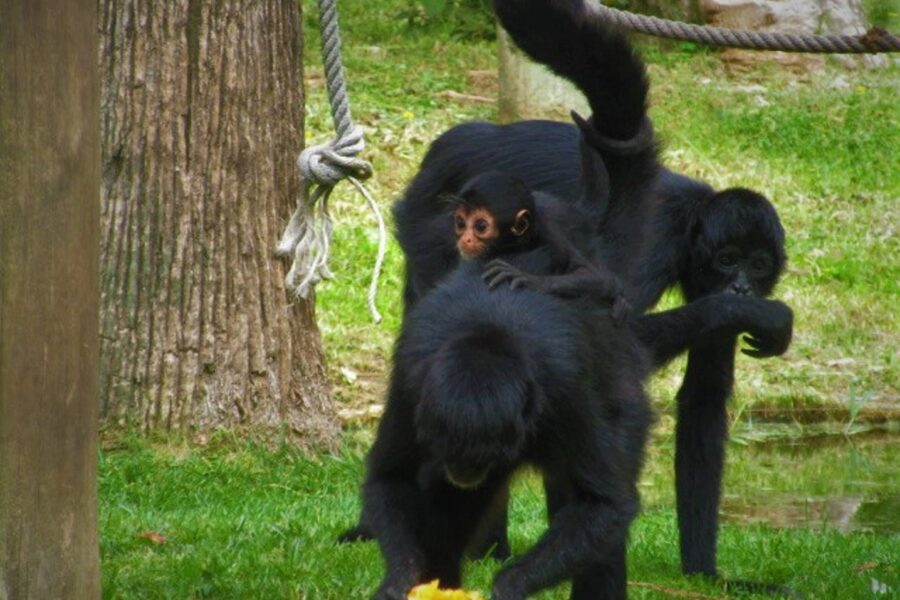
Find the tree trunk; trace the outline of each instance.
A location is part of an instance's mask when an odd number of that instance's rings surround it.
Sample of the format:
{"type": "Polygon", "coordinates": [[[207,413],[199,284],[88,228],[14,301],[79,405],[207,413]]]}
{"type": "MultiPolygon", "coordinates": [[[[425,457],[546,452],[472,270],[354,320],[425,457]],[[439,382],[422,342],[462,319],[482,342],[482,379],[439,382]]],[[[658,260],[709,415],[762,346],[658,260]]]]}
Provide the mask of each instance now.
{"type": "Polygon", "coordinates": [[[92,599],[100,597],[96,470],[98,340],[98,275],[100,156],[98,129],[99,115],[99,86],[96,58],[97,7],[95,0],[0,0],[0,596],[3,600],[92,599]]]}
{"type": "Polygon", "coordinates": [[[157,3],[103,0],[101,4],[103,111],[101,130],[104,168],[102,185],[101,416],[109,423],[134,425],[145,431],[157,429],[206,430],[241,425],[269,433],[284,426],[309,442],[331,441],[336,429],[324,368],[320,337],[314,318],[314,302],[289,298],[283,285],[284,265],[274,259],[275,243],[301,191],[294,160],[303,143],[302,44],[299,3],[294,0],[175,0],[157,3]]]}

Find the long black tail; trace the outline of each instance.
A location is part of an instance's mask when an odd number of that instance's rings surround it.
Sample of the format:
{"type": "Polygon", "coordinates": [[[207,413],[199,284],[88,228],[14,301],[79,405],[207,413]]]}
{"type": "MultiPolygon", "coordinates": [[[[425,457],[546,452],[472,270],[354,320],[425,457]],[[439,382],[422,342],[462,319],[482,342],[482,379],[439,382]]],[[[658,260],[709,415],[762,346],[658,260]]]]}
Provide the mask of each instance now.
{"type": "Polygon", "coordinates": [[[586,95],[593,114],[593,125],[601,135],[620,140],[631,140],[641,129],[646,112],[649,85],[643,63],[634,52],[623,34],[601,21],[596,14],[590,13],[585,0],[494,0],[494,9],[501,23],[519,47],[537,62],[544,64],[561,76],[573,82],[586,95]]]}

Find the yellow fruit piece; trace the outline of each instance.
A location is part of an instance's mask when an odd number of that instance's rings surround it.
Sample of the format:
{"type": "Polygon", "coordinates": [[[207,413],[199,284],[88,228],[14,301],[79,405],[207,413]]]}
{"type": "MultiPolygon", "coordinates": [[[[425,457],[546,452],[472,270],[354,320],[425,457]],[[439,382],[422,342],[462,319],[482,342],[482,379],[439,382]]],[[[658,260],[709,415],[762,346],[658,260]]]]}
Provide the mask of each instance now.
{"type": "Polygon", "coordinates": [[[408,595],[408,600],[484,600],[483,596],[478,592],[469,592],[458,589],[454,590],[440,589],[438,579],[425,584],[421,584],[413,588],[408,595]]]}

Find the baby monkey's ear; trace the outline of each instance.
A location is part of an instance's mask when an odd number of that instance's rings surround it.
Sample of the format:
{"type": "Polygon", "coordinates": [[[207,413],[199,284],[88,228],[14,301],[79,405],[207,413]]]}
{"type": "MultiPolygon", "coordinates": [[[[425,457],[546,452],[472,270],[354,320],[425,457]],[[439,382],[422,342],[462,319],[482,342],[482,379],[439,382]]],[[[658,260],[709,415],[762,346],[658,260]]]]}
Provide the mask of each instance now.
{"type": "Polygon", "coordinates": [[[521,236],[525,234],[529,227],[530,223],[530,212],[526,209],[521,209],[516,214],[514,223],[510,231],[516,236],[521,236]]]}

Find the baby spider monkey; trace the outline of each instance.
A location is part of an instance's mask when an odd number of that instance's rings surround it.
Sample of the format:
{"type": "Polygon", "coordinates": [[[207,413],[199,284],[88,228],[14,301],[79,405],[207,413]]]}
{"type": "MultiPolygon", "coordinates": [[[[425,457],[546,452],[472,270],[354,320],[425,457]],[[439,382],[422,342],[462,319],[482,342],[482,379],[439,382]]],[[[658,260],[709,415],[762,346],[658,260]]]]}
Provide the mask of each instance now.
{"type": "Polygon", "coordinates": [[[459,195],[444,195],[445,202],[456,208],[453,213],[457,248],[462,259],[490,258],[503,253],[529,250],[535,247],[537,242],[535,229],[531,227],[532,216],[535,212],[535,203],[532,194],[519,179],[499,173],[491,172],[472,179],[461,191],[459,195]]]}
{"type": "MultiPolygon", "coordinates": [[[[462,259],[482,259],[488,261],[482,276],[492,290],[507,281],[512,289],[523,287],[565,298],[585,297],[612,304],[611,315],[619,323],[627,318],[629,307],[621,280],[611,271],[588,260],[571,241],[562,235],[551,212],[559,203],[551,199],[541,202],[543,193],[534,193],[517,177],[499,172],[488,172],[477,176],[464,185],[458,195],[447,195],[444,199],[454,207],[453,217],[457,249],[462,259]],[[550,259],[549,274],[539,275],[528,273],[507,261],[522,253],[544,247],[550,259]]],[[[577,225],[577,208],[570,206],[570,217],[577,225]]]]}

